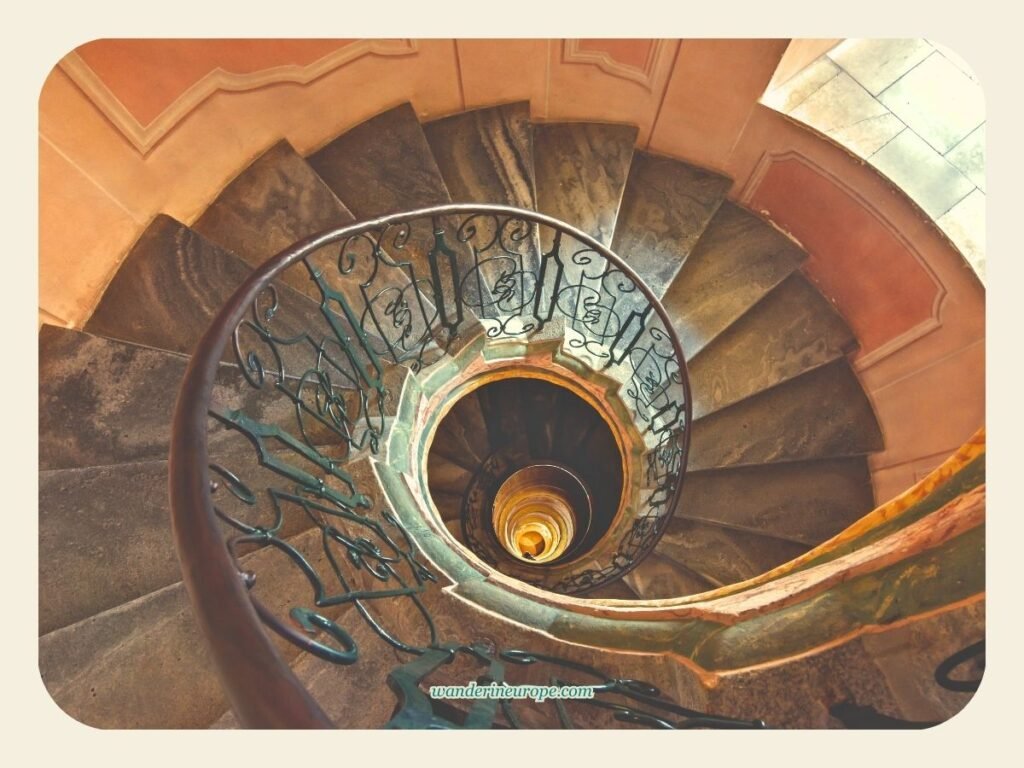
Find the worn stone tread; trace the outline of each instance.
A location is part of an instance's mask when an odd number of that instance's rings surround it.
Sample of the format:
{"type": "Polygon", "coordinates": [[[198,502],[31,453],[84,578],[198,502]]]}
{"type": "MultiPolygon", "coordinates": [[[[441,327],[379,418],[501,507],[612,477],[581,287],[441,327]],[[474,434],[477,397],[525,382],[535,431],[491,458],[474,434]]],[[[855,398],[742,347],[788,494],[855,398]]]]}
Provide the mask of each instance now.
{"type": "Polygon", "coordinates": [[[881,450],[883,446],[882,434],[871,406],[848,361],[841,358],[694,422],[690,449],[689,470],[861,455],[881,450]]]}
{"type": "Polygon", "coordinates": [[[664,295],[663,304],[672,320],[687,359],[692,357],[796,269],[806,257],[805,252],[773,227],[753,214],[730,202],[724,202],[717,211],[664,295]]]}
{"type": "MultiPolygon", "coordinates": [[[[168,454],[172,415],[188,359],[182,355],[53,326],[42,327],[39,340],[39,461],[41,470],[93,466],[166,459],[168,454]]],[[[258,390],[248,385],[237,367],[221,364],[211,398],[214,406],[241,409],[257,420],[295,429],[294,405],[270,388],[258,390]]],[[[225,428],[213,423],[208,437],[211,452],[233,439],[225,428]]],[[[324,443],[336,442],[337,436],[327,430],[311,427],[311,437],[324,443]]]]}
{"type": "Polygon", "coordinates": [[[457,202],[498,203],[534,210],[536,204],[533,163],[533,140],[528,101],[510,104],[473,110],[426,123],[423,130],[452,199],[457,202]]]}
{"type": "Polygon", "coordinates": [[[652,552],[635,568],[622,578],[632,591],[645,600],[668,598],[697,593],[717,588],[723,584],[712,581],[706,576],[690,570],[670,558],[652,552]]]}
{"type": "Polygon", "coordinates": [[[717,583],[730,584],[743,581],[803,554],[809,547],[798,543],[759,534],[727,529],[706,523],[674,517],[655,549],[658,554],[717,583]]]}
{"type": "Polygon", "coordinates": [[[763,533],[812,546],[827,540],[874,508],[873,492],[866,457],[855,457],[730,468],[701,472],[688,472],[683,484],[683,492],[675,517],[712,523],[755,533],[763,533]]]}
{"type": "Polygon", "coordinates": [[[674,159],[637,151],[633,157],[619,211],[611,249],[629,264],[658,296],[662,296],[720,206],[732,182],[728,178],[674,159]]]}
{"type": "MultiPolygon", "coordinates": [[[[250,275],[253,269],[238,257],[216,245],[190,228],[168,216],[160,214],[152,221],[129,252],[84,328],[87,332],[175,352],[190,353],[222,307],[250,275]]],[[[265,326],[280,338],[292,338],[304,331],[314,336],[328,331],[318,304],[284,285],[277,285],[279,308],[265,326]]],[[[302,370],[315,359],[305,347],[291,345],[278,345],[288,368],[302,370]]],[[[229,344],[221,358],[226,362],[237,362],[235,352],[229,344]]],[[[269,307],[269,297],[262,305],[269,307]]]]}
{"type": "Polygon", "coordinates": [[[855,348],[857,342],[852,332],[833,307],[801,274],[795,273],[784,280],[687,363],[693,401],[693,418],[699,418],[833,360],[855,348]]]}
{"type": "MultiPolygon", "coordinates": [[[[199,728],[209,726],[228,707],[204,637],[197,626],[183,582],[178,582],[39,637],[39,667],[45,685],[59,707],[79,721],[99,728],[199,728]]],[[[293,605],[313,605],[313,590],[307,577],[288,556],[272,546],[240,553],[240,566],[257,574],[252,592],[275,616],[286,618],[293,605]]],[[[319,527],[294,535],[286,540],[325,579],[331,571],[319,527]]],[[[376,487],[370,485],[370,463],[364,459],[349,466],[371,503],[366,514],[373,515],[379,502],[376,487]]],[[[348,564],[345,575],[354,590],[372,587],[379,583],[363,569],[348,564]]],[[[301,651],[272,632],[268,634],[285,663],[293,662],[301,651]]],[[[337,620],[351,605],[318,607],[321,614],[337,620]]],[[[334,560],[345,563],[343,548],[334,550],[334,560]]],[[[285,515],[305,516],[298,508],[285,509],[285,515]]]]}
{"type": "Polygon", "coordinates": [[[611,243],[638,132],[637,126],[584,122],[574,123],[547,123],[534,125],[534,161],[538,211],[571,224],[607,246],[611,243]]]}
{"type": "Polygon", "coordinates": [[[295,149],[284,139],[269,148],[233,179],[191,226],[213,242],[234,253],[252,266],[257,266],[299,240],[324,230],[345,225],[354,221],[353,215],[295,149]]]}
{"type": "Polygon", "coordinates": [[[404,103],[371,118],[348,130],[309,156],[308,163],[359,220],[451,202],[448,190],[411,104],[404,103]]]}

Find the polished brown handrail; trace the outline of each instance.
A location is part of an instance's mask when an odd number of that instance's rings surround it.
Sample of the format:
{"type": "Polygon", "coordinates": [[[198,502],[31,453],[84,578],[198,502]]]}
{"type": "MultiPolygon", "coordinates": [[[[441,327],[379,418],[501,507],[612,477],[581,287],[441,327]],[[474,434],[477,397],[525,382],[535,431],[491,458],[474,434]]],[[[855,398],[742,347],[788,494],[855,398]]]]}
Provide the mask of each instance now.
{"type": "MultiPolygon", "coordinates": [[[[209,643],[231,705],[243,726],[290,728],[331,727],[330,720],[275,650],[247,593],[245,579],[224,544],[213,507],[207,438],[207,422],[213,384],[224,351],[246,311],[281,272],[323,247],[361,234],[419,219],[467,214],[504,215],[526,222],[545,225],[566,234],[607,260],[639,290],[663,325],[678,363],[678,385],[683,389],[682,456],[668,506],[669,514],[678,506],[689,445],[690,393],[682,349],[668,316],[657,297],[621,258],[580,230],[545,215],[507,206],[467,204],[451,204],[395,214],[330,230],[302,240],[264,263],[244,282],[220,310],[194,350],[179,392],[173,419],[169,471],[173,531],[184,580],[199,624],[209,643]]],[[[617,572],[620,576],[638,564],[638,560],[617,572]]],[[[660,529],[649,544],[655,544],[664,528],[660,529]]]]}

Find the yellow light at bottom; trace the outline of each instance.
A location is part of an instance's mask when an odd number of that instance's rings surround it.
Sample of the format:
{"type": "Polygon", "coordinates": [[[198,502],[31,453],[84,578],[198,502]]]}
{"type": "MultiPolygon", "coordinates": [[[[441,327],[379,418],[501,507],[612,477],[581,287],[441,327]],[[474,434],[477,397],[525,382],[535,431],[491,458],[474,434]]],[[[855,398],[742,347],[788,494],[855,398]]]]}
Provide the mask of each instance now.
{"type": "Polygon", "coordinates": [[[573,488],[581,489],[580,481],[569,471],[554,465],[533,465],[519,470],[504,481],[495,498],[492,521],[498,540],[511,555],[522,561],[538,564],[549,562],[561,556],[571,544],[577,531],[576,515],[571,502],[573,488]]]}

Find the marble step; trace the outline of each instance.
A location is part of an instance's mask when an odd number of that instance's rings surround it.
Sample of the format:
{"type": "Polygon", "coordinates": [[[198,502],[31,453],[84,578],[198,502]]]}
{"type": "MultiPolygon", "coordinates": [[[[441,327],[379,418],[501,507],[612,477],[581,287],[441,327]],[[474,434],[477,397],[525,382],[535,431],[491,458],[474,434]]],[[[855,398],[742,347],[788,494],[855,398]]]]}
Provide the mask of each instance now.
{"type": "Polygon", "coordinates": [[[871,406],[848,361],[841,358],[694,422],[692,434],[688,469],[692,471],[712,468],[863,455],[883,449],[882,435],[871,406]]]}
{"type": "Polygon", "coordinates": [[[475,470],[465,468],[436,454],[432,451],[428,458],[427,472],[428,476],[428,485],[432,493],[441,493],[462,498],[473,477],[475,470]]]}
{"type": "Polygon", "coordinates": [[[794,273],[776,287],[696,355],[687,364],[692,395],[693,417],[697,419],[838,358],[856,347],[855,336],[830,303],[800,273],[794,273]]]}
{"type": "MultiPolygon", "coordinates": [[[[159,460],[105,466],[42,471],[39,476],[39,630],[41,635],[110,609],[178,581],[181,577],[170,528],[171,513],[168,495],[168,462],[159,460]]],[[[234,473],[251,490],[282,486],[289,481],[261,467],[254,447],[241,435],[235,432],[209,461],[234,473]]],[[[225,490],[214,497],[220,511],[245,524],[272,527],[275,519],[267,509],[242,503],[225,490]]],[[[314,524],[307,516],[292,516],[286,519],[280,535],[289,539],[314,524]]],[[[225,535],[232,531],[226,523],[221,526],[225,535]]]]}
{"type": "MultiPolygon", "coordinates": [[[[167,459],[172,417],[179,387],[189,360],[182,355],[100,337],[78,331],[44,325],[39,336],[39,470],[65,469],[167,459]]],[[[295,421],[293,403],[268,387],[258,390],[249,385],[237,367],[221,364],[213,390],[212,402],[219,407],[240,409],[262,422],[291,427],[295,421]]],[[[211,421],[209,444],[212,453],[233,440],[236,433],[211,421]]],[[[310,438],[325,445],[338,441],[334,432],[310,425],[310,438]]]]}
{"type": "Polygon", "coordinates": [[[655,552],[651,552],[639,565],[623,577],[623,581],[639,598],[645,600],[667,598],[698,593],[714,589],[723,585],[710,581],[708,577],[689,570],[684,566],[655,552]]]}
{"type": "MultiPolygon", "coordinates": [[[[185,587],[180,581],[39,637],[39,667],[45,685],[57,704],[74,719],[99,728],[205,728],[228,707],[204,638],[194,618],[185,587]]],[[[253,592],[276,616],[286,618],[293,605],[313,606],[313,588],[304,573],[275,547],[241,553],[240,566],[257,574],[253,592]]],[[[332,569],[323,548],[321,531],[316,527],[286,539],[325,579],[332,569]]],[[[375,509],[378,503],[376,487],[369,484],[369,463],[363,459],[348,466],[375,509]]],[[[280,656],[287,663],[298,657],[300,649],[269,632],[280,656]]],[[[355,574],[350,567],[345,575],[357,590],[365,587],[373,577],[355,574]]],[[[322,607],[319,611],[330,618],[340,617],[348,607],[322,607]]],[[[345,553],[332,549],[335,558],[343,562],[345,553]]],[[[301,514],[294,509],[288,509],[285,516],[301,514]]]]}
{"type": "MultiPolygon", "coordinates": [[[[156,217],[129,252],[84,328],[87,332],[175,352],[190,354],[221,308],[253,271],[249,265],[174,219],[162,214],[156,217]]],[[[284,285],[276,285],[279,307],[271,321],[261,318],[264,328],[280,338],[292,338],[308,332],[316,339],[329,330],[317,304],[284,285]]],[[[305,344],[285,345],[277,345],[289,375],[300,375],[315,362],[315,352],[305,344]]],[[[229,343],[222,357],[223,362],[239,363],[233,347],[229,343]]],[[[271,304],[269,292],[259,306],[269,308],[271,304]]]]}
{"type": "Polygon", "coordinates": [[[479,401],[487,428],[488,440],[491,451],[508,450],[525,453],[529,450],[527,434],[521,422],[523,411],[521,381],[516,379],[505,379],[496,381],[475,391],[475,396],[479,401]]]}
{"type": "Polygon", "coordinates": [[[604,424],[597,412],[582,400],[568,392],[559,395],[556,407],[556,420],[554,432],[555,437],[551,456],[558,461],[573,463],[599,428],[604,424]]]}
{"type": "MultiPolygon", "coordinates": [[[[193,225],[198,232],[255,267],[300,240],[321,231],[353,223],[354,216],[288,141],[280,141],[261,155],[229,183],[193,225]]],[[[381,268],[364,240],[349,242],[344,258],[339,258],[339,245],[330,245],[306,256],[307,262],[321,273],[325,284],[345,298],[362,330],[373,338],[376,351],[395,360],[400,356],[391,348],[397,345],[399,354],[429,334],[429,320],[435,313],[429,290],[422,311],[411,287],[409,275],[400,268],[381,268]],[[404,298],[411,310],[401,321],[394,309],[404,298]],[[374,311],[367,315],[368,299],[374,311]]],[[[321,292],[304,264],[295,264],[282,273],[279,280],[320,304],[321,292]]],[[[344,318],[345,313],[335,301],[329,303],[345,335],[354,336],[358,330],[344,318]]]]}
{"type": "Polygon", "coordinates": [[[805,553],[809,547],[798,543],[763,535],[727,529],[711,524],[673,517],[654,552],[715,583],[726,585],[743,581],[805,553]]]}
{"type": "Polygon", "coordinates": [[[611,244],[621,201],[634,150],[638,130],[636,126],[596,123],[546,123],[534,125],[534,162],[538,211],[573,225],[606,246],[611,244]]]}
{"type": "Polygon", "coordinates": [[[181,579],[171,534],[167,460],[102,467],[45,471],[39,475],[39,634],[45,634],[137,598],[181,579]]]}
{"type": "Polygon", "coordinates": [[[832,537],[874,508],[873,492],[866,457],[856,457],[773,464],[688,473],[684,481],[682,497],[674,518],[715,524],[743,532],[760,533],[813,547],[832,537]]]}
{"type": "Polygon", "coordinates": [[[448,493],[439,489],[431,488],[431,497],[442,519],[452,532],[456,539],[462,541],[461,528],[461,522],[462,507],[464,498],[463,494],[448,493]],[[453,531],[451,523],[456,525],[453,531]]]}
{"type": "MultiPolygon", "coordinates": [[[[501,204],[532,210],[536,208],[533,162],[533,141],[528,101],[472,110],[424,124],[423,130],[453,202],[501,204]]],[[[499,302],[483,312],[486,317],[509,314],[509,310],[517,310],[533,293],[532,285],[516,286],[510,295],[503,294],[499,283],[509,270],[534,275],[539,267],[539,230],[534,226],[530,237],[520,241],[506,235],[499,239],[509,252],[494,247],[484,252],[479,270],[486,288],[482,293],[495,296],[499,302]]],[[[490,235],[490,229],[484,225],[478,237],[469,239],[468,243],[481,245],[490,235]]]]}
{"type": "MultiPolygon", "coordinates": [[[[206,641],[195,620],[184,584],[177,582],[155,592],[42,636],[39,642],[39,666],[43,681],[52,698],[65,712],[81,722],[100,728],[204,728],[225,710],[227,704],[206,641]]],[[[283,558],[266,549],[245,559],[244,567],[258,569],[264,579],[276,581],[277,596],[273,606],[279,616],[294,604],[312,604],[309,584],[294,567],[287,567],[283,558]]],[[[293,655],[290,645],[278,640],[278,649],[287,658],[293,655]]],[[[311,541],[320,541],[319,530],[304,534],[311,541]]]]}
{"type": "Polygon", "coordinates": [[[448,191],[412,105],[405,103],[369,119],[345,132],[308,157],[308,163],[359,220],[451,202],[448,191]]]}
{"type": "Polygon", "coordinates": [[[721,204],[732,182],[728,178],[690,165],[681,161],[637,151],[633,157],[619,210],[611,249],[632,267],[658,297],[662,296],[693,249],[721,204]]]}
{"type": "Polygon", "coordinates": [[[534,210],[536,206],[533,139],[528,102],[518,102],[494,107],[472,110],[424,124],[423,131],[453,201],[491,204],[502,204],[534,210]]]}
{"type": "Polygon", "coordinates": [[[473,470],[482,464],[491,453],[485,420],[478,398],[471,395],[461,398],[442,419],[430,448],[431,452],[436,452],[442,457],[467,469],[473,470]]]}
{"type": "Polygon", "coordinates": [[[663,304],[673,321],[685,355],[689,359],[744,314],[771,290],[797,269],[806,256],[802,249],[770,225],[751,213],[726,201],[719,209],[663,297],[663,304]]]}
{"type": "Polygon", "coordinates": [[[523,384],[523,421],[522,426],[526,431],[529,454],[533,459],[544,459],[553,457],[556,438],[556,428],[559,404],[559,392],[543,382],[526,380],[523,384]]]}
{"type": "MultiPolygon", "coordinates": [[[[208,239],[234,253],[254,267],[307,236],[354,222],[354,216],[302,157],[286,140],[280,140],[257,158],[228,184],[192,226],[208,239]]],[[[306,276],[296,271],[307,284],[306,276]]]]}

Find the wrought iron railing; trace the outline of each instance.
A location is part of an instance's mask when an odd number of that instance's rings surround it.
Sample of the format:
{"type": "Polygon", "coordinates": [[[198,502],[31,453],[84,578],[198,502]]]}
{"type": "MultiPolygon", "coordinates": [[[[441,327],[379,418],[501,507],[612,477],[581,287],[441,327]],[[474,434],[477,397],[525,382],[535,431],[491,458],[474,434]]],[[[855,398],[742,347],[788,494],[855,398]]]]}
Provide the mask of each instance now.
{"type": "MultiPolygon", "coordinates": [[[[645,462],[649,495],[607,567],[578,575],[577,589],[592,587],[623,575],[653,548],[678,502],[688,449],[690,400],[682,349],[660,302],[622,260],[587,235],[547,216],[504,206],[448,205],[384,217],[311,236],[265,263],[232,295],[196,348],[180,391],[175,415],[170,461],[173,525],[184,578],[236,713],[247,726],[327,727],[331,723],[280,657],[261,623],[293,645],[335,664],[354,664],[360,652],[353,633],[342,626],[351,618],[412,660],[389,678],[405,704],[391,723],[424,723],[407,680],[462,653],[486,664],[491,680],[506,667],[549,664],[589,676],[599,695],[587,705],[602,707],[620,722],[665,726],[756,726],[760,724],[704,715],[667,702],[652,685],[605,676],[591,667],[537,653],[483,647],[470,638],[440,639],[425,598],[436,577],[417,556],[416,546],[393,513],[371,499],[371,484],[355,471],[354,458],[379,452],[396,393],[389,371],[405,367],[417,372],[481,326],[489,339],[526,336],[561,317],[570,345],[622,378],[632,414],[650,446],[645,462]],[[281,610],[273,589],[283,567],[298,575],[306,593],[281,610]],[[412,607],[417,627],[394,629],[407,620],[412,607]]],[[[513,727],[522,722],[506,700],[489,716],[489,724],[513,727]]],[[[555,716],[563,726],[572,720],[560,701],[555,716]]]]}

